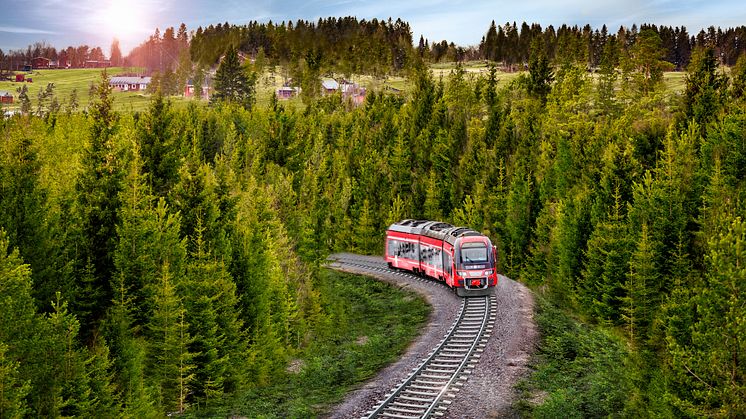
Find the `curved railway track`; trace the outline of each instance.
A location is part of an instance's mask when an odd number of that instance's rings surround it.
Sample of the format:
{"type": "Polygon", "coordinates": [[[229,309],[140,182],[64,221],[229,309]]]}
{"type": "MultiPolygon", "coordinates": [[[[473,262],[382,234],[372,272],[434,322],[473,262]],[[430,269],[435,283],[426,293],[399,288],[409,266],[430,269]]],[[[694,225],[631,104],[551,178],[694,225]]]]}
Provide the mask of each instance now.
{"type": "MultiPolygon", "coordinates": [[[[463,298],[459,314],[453,324],[442,339],[419,365],[381,400],[377,404],[375,408],[367,412],[366,418],[388,418],[411,419],[443,416],[460,388],[478,362],[482,352],[491,334],[496,316],[496,297],[492,294],[488,296],[463,298]]],[[[379,263],[350,255],[336,255],[330,262],[340,268],[351,267],[370,272],[392,272],[383,261],[379,263]]],[[[429,282],[433,284],[442,284],[409,273],[395,272],[396,274],[416,280],[429,282]]]]}

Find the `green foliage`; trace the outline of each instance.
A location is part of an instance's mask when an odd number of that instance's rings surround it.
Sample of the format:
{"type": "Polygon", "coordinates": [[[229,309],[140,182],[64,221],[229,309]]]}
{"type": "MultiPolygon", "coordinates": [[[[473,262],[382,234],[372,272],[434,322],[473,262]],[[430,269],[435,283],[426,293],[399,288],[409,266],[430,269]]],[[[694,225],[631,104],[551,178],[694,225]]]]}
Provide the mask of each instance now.
{"type": "Polygon", "coordinates": [[[746,328],[743,320],[746,315],[742,298],[746,281],[746,270],[744,266],[746,231],[745,224],[738,216],[708,242],[709,250],[706,261],[709,268],[703,285],[686,304],[695,314],[691,319],[690,328],[681,335],[668,335],[668,347],[672,355],[672,376],[679,386],[680,391],[674,394],[674,404],[689,414],[695,416],[712,416],[737,417],[746,414],[746,379],[743,368],[745,349],[743,339],[746,328]]]}
{"type": "Polygon", "coordinates": [[[538,98],[543,102],[546,102],[546,98],[551,90],[551,84],[554,78],[544,46],[543,41],[536,37],[532,42],[531,47],[531,56],[529,62],[529,74],[527,82],[527,89],[530,94],[538,98]]]}
{"type": "Polygon", "coordinates": [[[116,226],[118,221],[119,193],[121,186],[121,165],[117,151],[114,146],[113,137],[116,130],[117,115],[112,109],[112,91],[107,74],[103,71],[101,81],[96,88],[97,99],[90,108],[91,121],[89,142],[82,157],[83,168],[76,182],[77,202],[77,209],[81,222],[81,233],[82,239],[78,267],[80,273],[90,276],[89,287],[75,300],[82,315],[82,321],[87,328],[101,318],[112,295],[109,282],[114,270],[113,255],[116,244],[116,226]]]}
{"type": "Polygon", "coordinates": [[[718,65],[714,49],[710,47],[696,49],[692,55],[692,60],[687,69],[686,88],[684,96],[684,112],[686,117],[696,122],[703,129],[717,114],[724,103],[728,80],[726,76],[718,73],[718,65]]]}
{"type": "Polygon", "coordinates": [[[515,407],[526,416],[542,418],[563,417],[613,417],[622,412],[633,388],[631,370],[624,365],[629,353],[622,342],[607,331],[597,327],[591,328],[577,322],[546,300],[539,298],[536,319],[542,335],[537,357],[538,365],[531,377],[520,385],[525,392],[515,407]],[[538,393],[545,393],[543,404],[536,405],[530,401],[538,393]]]}
{"type": "Polygon", "coordinates": [[[222,62],[220,64],[214,78],[214,92],[211,97],[211,102],[222,102],[233,103],[242,106],[247,109],[251,109],[255,101],[255,93],[256,73],[246,74],[246,71],[240,64],[236,50],[232,47],[229,47],[222,62]]]}
{"type": "Polygon", "coordinates": [[[322,317],[312,331],[314,338],[312,344],[296,354],[293,366],[278,372],[274,385],[253,390],[241,397],[241,411],[250,416],[273,418],[278,417],[311,417],[325,413],[323,406],[339,401],[344,395],[346,387],[363,382],[373,376],[377,370],[395,360],[406,348],[406,344],[427,319],[429,308],[420,297],[366,277],[356,276],[323,270],[316,283],[322,297],[321,305],[322,317]]]}

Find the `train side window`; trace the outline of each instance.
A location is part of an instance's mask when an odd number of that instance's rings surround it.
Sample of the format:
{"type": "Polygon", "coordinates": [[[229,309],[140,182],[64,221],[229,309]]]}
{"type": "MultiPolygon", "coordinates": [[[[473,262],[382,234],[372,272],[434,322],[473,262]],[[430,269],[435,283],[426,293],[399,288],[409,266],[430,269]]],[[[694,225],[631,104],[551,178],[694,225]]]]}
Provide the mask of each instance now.
{"type": "Polygon", "coordinates": [[[451,255],[447,252],[443,251],[445,252],[442,252],[443,256],[444,269],[446,273],[450,276],[452,276],[453,272],[452,271],[452,260],[451,255]]]}
{"type": "Polygon", "coordinates": [[[397,241],[393,240],[394,239],[389,239],[387,242],[387,251],[389,256],[398,256],[397,251],[398,253],[398,248],[397,241]]]}

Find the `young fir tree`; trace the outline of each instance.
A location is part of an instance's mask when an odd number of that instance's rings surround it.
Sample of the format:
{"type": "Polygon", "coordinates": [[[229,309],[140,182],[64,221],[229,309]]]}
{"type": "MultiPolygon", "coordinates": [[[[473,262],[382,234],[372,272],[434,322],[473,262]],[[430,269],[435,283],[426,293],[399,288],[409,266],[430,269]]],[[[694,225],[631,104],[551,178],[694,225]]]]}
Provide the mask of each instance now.
{"type": "Polygon", "coordinates": [[[371,208],[369,200],[365,198],[359,211],[357,223],[354,228],[355,232],[355,248],[360,252],[364,254],[370,254],[379,251],[378,247],[380,232],[377,227],[377,222],[371,208]]]}
{"type": "MultiPolygon", "coordinates": [[[[31,392],[30,379],[34,363],[32,357],[37,341],[38,328],[35,313],[35,304],[31,294],[32,285],[30,267],[24,264],[17,249],[9,250],[9,242],[4,230],[0,228],[0,303],[3,308],[0,313],[0,385],[3,390],[0,394],[0,417],[20,417],[29,412],[26,396],[31,392]]],[[[37,391],[32,393],[35,397],[41,395],[37,391]]],[[[41,377],[42,381],[48,377],[41,377]]]]}
{"type": "Polygon", "coordinates": [[[543,40],[539,37],[532,39],[531,46],[531,54],[528,65],[529,69],[529,73],[526,82],[528,93],[545,103],[547,96],[551,90],[551,84],[554,78],[553,72],[546,53],[543,40]]]}
{"type": "Polygon", "coordinates": [[[223,262],[209,253],[202,235],[204,228],[198,218],[192,261],[188,265],[185,279],[179,293],[184,297],[185,318],[189,326],[189,332],[193,339],[190,350],[194,354],[195,378],[194,394],[198,402],[211,406],[219,401],[226,395],[232,394],[243,387],[244,382],[243,375],[246,370],[246,339],[240,315],[236,293],[236,286],[223,262]]]}
{"type": "Polygon", "coordinates": [[[23,417],[30,413],[25,398],[30,389],[29,381],[23,379],[20,375],[19,367],[20,363],[8,355],[8,345],[0,341],[0,417],[15,418],[23,417]]]}
{"type": "Polygon", "coordinates": [[[193,378],[193,359],[195,355],[188,350],[193,341],[188,330],[189,326],[185,319],[185,311],[178,295],[169,267],[168,262],[164,262],[159,283],[154,296],[154,306],[153,313],[147,325],[148,333],[148,375],[155,384],[161,403],[161,411],[165,413],[176,411],[183,413],[187,407],[187,397],[191,392],[193,378]]]}
{"type": "Polygon", "coordinates": [[[629,263],[629,270],[624,288],[626,294],[622,299],[622,316],[629,339],[637,345],[645,347],[650,333],[650,329],[656,306],[656,296],[652,294],[656,289],[659,276],[654,255],[655,250],[649,238],[647,224],[643,224],[640,236],[637,241],[636,248],[632,254],[629,263]]]}
{"type": "Polygon", "coordinates": [[[170,102],[165,101],[161,93],[157,92],[150,102],[148,111],[139,119],[137,134],[140,154],[142,159],[143,170],[148,176],[148,183],[156,196],[166,196],[178,178],[178,162],[177,155],[178,149],[177,144],[173,141],[172,122],[174,118],[170,102]]]}
{"type": "Polygon", "coordinates": [[[76,182],[77,208],[81,222],[82,241],[80,245],[79,272],[90,271],[91,281],[87,290],[75,300],[79,306],[75,310],[89,313],[80,320],[89,334],[92,325],[102,317],[111,300],[112,294],[109,284],[114,270],[113,255],[116,242],[116,226],[118,222],[119,194],[121,187],[121,172],[119,160],[115,150],[113,137],[116,129],[117,114],[112,109],[112,91],[107,74],[103,71],[101,80],[96,89],[96,98],[90,108],[91,121],[89,141],[82,155],[82,170],[76,182]]]}
{"type": "Polygon", "coordinates": [[[741,100],[746,98],[746,53],[742,53],[739,57],[735,65],[732,69],[731,74],[732,80],[731,95],[733,98],[741,100]]]}
{"type": "Polygon", "coordinates": [[[743,301],[746,284],[746,224],[739,216],[731,221],[724,220],[728,227],[708,241],[707,270],[704,286],[690,299],[690,309],[696,312],[688,335],[678,339],[669,339],[669,350],[672,356],[673,377],[677,384],[691,392],[679,394],[674,403],[691,415],[706,416],[739,417],[746,415],[746,377],[743,366],[746,361],[746,341],[742,338],[746,333],[746,326],[743,320],[746,316],[746,306],[743,301]]]}
{"type": "Polygon", "coordinates": [[[585,310],[594,315],[598,321],[604,322],[617,323],[620,319],[621,299],[624,295],[623,289],[629,260],[629,245],[627,237],[627,227],[621,213],[621,204],[618,193],[615,197],[615,203],[607,220],[601,222],[595,225],[588,241],[585,256],[586,261],[579,290],[579,296],[585,310]]]}
{"type": "Polygon", "coordinates": [[[718,64],[714,49],[710,47],[700,47],[694,51],[689,65],[687,69],[686,86],[684,93],[684,112],[687,118],[697,123],[702,131],[706,130],[707,123],[714,119],[724,103],[728,80],[726,76],[718,73],[718,64]]]}
{"type": "Polygon", "coordinates": [[[250,110],[255,101],[255,91],[256,73],[250,75],[246,74],[246,70],[241,66],[236,49],[231,45],[227,50],[223,59],[219,66],[214,78],[214,91],[210,101],[214,103],[221,102],[234,103],[250,110]]]}

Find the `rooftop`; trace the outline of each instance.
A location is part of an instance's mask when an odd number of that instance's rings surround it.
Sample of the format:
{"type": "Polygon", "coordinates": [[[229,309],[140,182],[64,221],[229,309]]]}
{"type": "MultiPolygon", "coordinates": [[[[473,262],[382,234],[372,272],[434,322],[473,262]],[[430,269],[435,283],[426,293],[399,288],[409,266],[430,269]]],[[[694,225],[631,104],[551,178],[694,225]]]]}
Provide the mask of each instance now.
{"type": "Polygon", "coordinates": [[[149,84],[151,81],[151,77],[140,76],[136,76],[132,77],[132,76],[127,77],[123,76],[119,76],[110,78],[110,85],[134,84],[138,84],[142,83],[149,84]]]}

